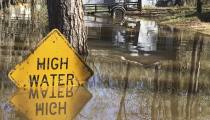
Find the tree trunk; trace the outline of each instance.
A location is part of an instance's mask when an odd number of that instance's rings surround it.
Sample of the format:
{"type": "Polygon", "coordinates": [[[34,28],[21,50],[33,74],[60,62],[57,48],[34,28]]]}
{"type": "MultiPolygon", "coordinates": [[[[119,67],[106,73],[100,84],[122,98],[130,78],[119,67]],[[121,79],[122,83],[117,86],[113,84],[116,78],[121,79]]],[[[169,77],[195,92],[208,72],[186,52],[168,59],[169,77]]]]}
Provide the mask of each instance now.
{"type": "Polygon", "coordinates": [[[175,4],[174,5],[182,6],[180,5],[182,5],[182,1],[180,0],[175,0],[175,4]]]}
{"type": "Polygon", "coordinates": [[[84,16],[82,0],[47,0],[49,25],[50,30],[54,29],[55,28],[59,29],[67,38],[72,45],[80,55],[88,54],[87,53],[87,47],[86,38],[87,40],[86,28],[84,22],[84,16]]]}
{"type": "Polygon", "coordinates": [[[197,0],[197,13],[200,13],[198,14],[202,13],[202,4],[201,0],[197,0]]]}
{"type": "Polygon", "coordinates": [[[138,8],[140,12],[142,9],[142,0],[138,0],[138,8]]]}

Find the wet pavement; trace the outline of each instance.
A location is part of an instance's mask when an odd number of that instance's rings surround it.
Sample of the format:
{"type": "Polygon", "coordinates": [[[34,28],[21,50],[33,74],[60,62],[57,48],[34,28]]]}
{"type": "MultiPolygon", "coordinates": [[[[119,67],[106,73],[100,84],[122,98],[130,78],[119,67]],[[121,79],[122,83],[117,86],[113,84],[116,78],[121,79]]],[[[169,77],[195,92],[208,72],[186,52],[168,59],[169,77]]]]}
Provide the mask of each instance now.
{"type": "Polygon", "coordinates": [[[47,25],[45,20],[40,20],[44,16],[38,17],[34,17],[33,10],[30,16],[34,19],[22,19],[26,17],[15,17],[18,15],[6,16],[2,16],[0,20],[0,95],[0,117],[2,120],[55,119],[98,120],[125,120],[123,119],[133,120],[206,120],[210,119],[210,62],[210,41],[210,36],[208,36],[185,30],[179,30],[175,28],[166,26],[159,26],[155,21],[144,19],[139,19],[128,17],[121,21],[113,21],[110,17],[105,15],[91,16],[86,16],[86,24],[88,28],[88,36],[89,56],[85,59],[89,65],[94,71],[94,75],[84,87],[63,89],[31,90],[18,90],[12,82],[7,78],[8,71],[27,56],[36,45],[37,42],[47,34],[47,25]]]}

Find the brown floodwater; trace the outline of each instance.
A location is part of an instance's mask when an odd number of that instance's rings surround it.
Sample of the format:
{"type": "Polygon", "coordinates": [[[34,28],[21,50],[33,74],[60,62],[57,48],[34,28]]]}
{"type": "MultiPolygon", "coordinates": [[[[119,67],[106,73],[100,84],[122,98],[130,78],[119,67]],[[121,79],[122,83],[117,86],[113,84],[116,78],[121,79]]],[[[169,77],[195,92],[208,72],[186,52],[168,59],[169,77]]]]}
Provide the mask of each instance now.
{"type": "Polygon", "coordinates": [[[36,120],[57,119],[96,120],[151,120],[210,120],[210,73],[210,36],[203,35],[189,30],[181,30],[167,26],[160,26],[154,20],[132,18],[127,16],[124,20],[112,20],[108,15],[88,16],[85,17],[86,23],[88,30],[88,38],[89,54],[86,61],[93,70],[94,74],[84,87],[63,88],[59,89],[50,88],[45,90],[41,89],[35,90],[22,90],[17,89],[7,76],[10,69],[25,58],[36,45],[38,41],[48,33],[47,24],[42,15],[33,17],[33,12],[28,16],[25,11],[23,16],[19,17],[15,14],[21,14],[21,11],[10,15],[1,16],[0,21],[0,115],[0,119],[5,120],[23,120],[32,119],[36,120]]]}

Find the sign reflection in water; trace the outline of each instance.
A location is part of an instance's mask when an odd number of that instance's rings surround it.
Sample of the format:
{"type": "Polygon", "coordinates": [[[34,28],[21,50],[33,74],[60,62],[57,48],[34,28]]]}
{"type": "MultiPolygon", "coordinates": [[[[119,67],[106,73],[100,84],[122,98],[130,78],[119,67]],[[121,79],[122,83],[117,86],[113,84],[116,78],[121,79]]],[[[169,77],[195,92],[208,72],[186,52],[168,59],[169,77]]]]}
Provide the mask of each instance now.
{"type": "Polygon", "coordinates": [[[58,120],[58,119],[62,120],[66,120],[66,119],[70,120],[74,118],[91,98],[92,96],[90,92],[84,87],[55,87],[48,87],[50,88],[42,89],[32,89],[28,90],[20,89],[11,97],[10,101],[17,111],[19,111],[24,114],[27,119],[36,120],[58,120]]]}

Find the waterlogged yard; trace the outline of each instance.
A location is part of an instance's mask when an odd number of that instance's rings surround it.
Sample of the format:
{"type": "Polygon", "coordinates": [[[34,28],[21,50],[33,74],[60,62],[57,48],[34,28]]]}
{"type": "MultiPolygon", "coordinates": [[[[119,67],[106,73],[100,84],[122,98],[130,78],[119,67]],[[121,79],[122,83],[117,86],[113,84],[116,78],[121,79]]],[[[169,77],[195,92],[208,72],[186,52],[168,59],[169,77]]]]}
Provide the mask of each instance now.
{"type": "MultiPolygon", "coordinates": [[[[27,17],[15,17],[11,16],[2,16],[0,20],[0,98],[0,116],[2,120],[26,120],[31,119],[35,120],[58,119],[94,120],[103,119],[101,120],[124,119],[139,120],[150,119],[154,120],[159,119],[164,119],[171,120],[175,119],[198,120],[206,120],[210,119],[210,87],[209,73],[210,71],[209,36],[190,31],[182,30],[167,26],[160,26],[154,20],[138,19],[127,16],[124,20],[116,23],[110,17],[105,15],[87,16],[85,20],[88,28],[88,37],[89,55],[84,59],[93,70],[94,74],[84,86],[76,87],[55,87],[39,89],[17,89],[8,77],[8,73],[15,65],[23,60],[34,49],[36,45],[48,32],[43,16],[32,20],[27,17]]],[[[44,59],[40,60],[37,68],[44,69],[50,68],[55,69],[62,67],[65,68],[69,64],[68,59],[44,59]],[[49,66],[42,66],[44,62],[48,63],[49,60],[49,66]]],[[[71,79],[73,75],[55,75],[55,79],[71,79]]],[[[39,79],[46,81],[44,76],[39,76],[39,79]]],[[[46,80],[53,80],[52,76],[46,80]]],[[[42,83],[47,85],[47,82],[42,83]]],[[[34,79],[38,78],[37,75],[34,79]]]]}

